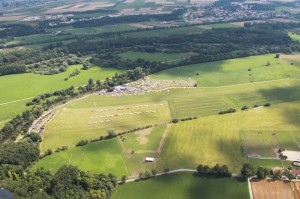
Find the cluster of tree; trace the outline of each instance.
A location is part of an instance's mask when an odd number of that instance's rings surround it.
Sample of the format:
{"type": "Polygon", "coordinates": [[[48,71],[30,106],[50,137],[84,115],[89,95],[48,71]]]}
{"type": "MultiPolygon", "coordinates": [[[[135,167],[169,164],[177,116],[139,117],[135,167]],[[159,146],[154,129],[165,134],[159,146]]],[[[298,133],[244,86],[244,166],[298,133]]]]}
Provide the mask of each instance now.
{"type": "Polygon", "coordinates": [[[201,34],[179,35],[173,35],[166,37],[138,38],[123,37],[94,43],[81,41],[80,44],[76,42],[64,46],[66,52],[73,53],[77,53],[81,55],[95,54],[91,60],[92,63],[106,67],[110,67],[126,69],[133,68],[139,66],[150,71],[151,73],[178,66],[235,58],[262,54],[283,52],[288,53],[295,51],[300,50],[300,45],[290,39],[286,32],[275,29],[271,26],[265,25],[253,26],[246,28],[232,29],[234,28],[214,29],[205,31],[201,34]],[[117,54],[130,50],[135,51],[153,53],[153,52],[174,53],[194,52],[194,55],[177,63],[171,63],[151,62],[140,59],[134,61],[121,59],[117,54]]]}
{"type": "Polygon", "coordinates": [[[14,140],[17,136],[18,134],[22,134],[26,133],[28,129],[35,119],[37,119],[43,113],[44,109],[43,107],[34,107],[30,110],[28,110],[24,111],[21,115],[18,115],[10,121],[6,123],[2,129],[1,128],[0,140],[3,141],[8,138],[12,138],[14,140]]]}
{"type": "MultiPolygon", "coordinates": [[[[4,144],[0,149],[0,165],[4,165],[19,166],[23,169],[27,168],[31,163],[39,159],[39,150],[36,143],[33,142],[29,139],[25,139],[21,141],[16,143],[14,143],[4,144]]],[[[6,173],[7,176],[10,173],[6,173]]]]}
{"type": "Polygon", "coordinates": [[[156,176],[157,172],[157,169],[153,168],[154,169],[149,170],[151,171],[139,172],[139,175],[138,180],[147,179],[151,177],[156,176]]]}
{"type": "Polygon", "coordinates": [[[0,76],[11,74],[15,74],[29,72],[30,70],[28,71],[27,65],[31,65],[31,68],[38,67],[38,66],[42,65],[37,63],[39,62],[56,58],[63,57],[66,55],[63,52],[58,49],[50,49],[48,50],[43,50],[45,51],[37,50],[26,50],[16,51],[9,53],[1,54],[0,57],[0,76]],[[36,66],[34,65],[37,64],[36,66]]]}
{"type": "Polygon", "coordinates": [[[222,114],[235,113],[236,111],[236,109],[230,108],[230,109],[223,111],[221,111],[217,114],[224,115],[222,114]]]}
{"type": "Polygon", "coordinates": [[[29,198],[38,199],[42,198],[47,199],[63,199],[61,198],[70,199],[79,199],[83,198],[100,199],[106,199],[110,198],[117,184],[117,181],[115,176],[111,174],[107,176],[103,174],[93,174],[84,172],[73,166],[67,166],[65,165],[60,168],[54,176],[48,171],[47,171],[42,168],[32,173],[27,173],[26,175],[20,176],[18,178],[8,177],[3,179],[5,180],[0,181],[0,186],[12,192],[15,198],[29,198]]]}
{"type": "Polygon", "coordinates": [[[1,25],[0,38],[15,37],[25,36],[35,34],[41,33],[45,33],[46,32],[45,27],[38,25],[36,26],[24,24],[3,24],[5,25],[1,25]]]}
{"type": "Polygon", "coordinates": [[[187,121],[197,119],[197,117],[187,117],[189,118],[176,119],[176,118],[171,120],[170,123],[177,123],[181,121],[187,121]]]}
{"type": "Polygon", "coordinates": [[[229,170],[227,165],[223,165],[221,166],[218,164],[217,164],[213,167],[212,168],[206,165],[204,165],[200,164],[197,168],[197,175],[201,176],[205,175],[206,176],[225,177],[231,177],[232,175],[232,174],[229,170]]]}
{"type": "Polygon", "coordinates": [[[269,176],[271,176],[275,178],[279,178],[283,175],[290,179],[294,179],[296,177],[290,172],[290,168],[288,169],[283,170],[283,169],[274,170],[274,171],[268,168],[258,167],[255,171],[255,168],[251,165],[247,163],[246,162],[243,166],[241,170],[241,175],[246,179],[249,177],[256,175],[258,179],[264,179],[269,176]]]}
{"type": "Polygon", "coordinates": [[[66,81],[72,77],[76,76],[80,74],[80,71],[77,69],[69,75],[70,76],[64,79],[66,81]]]}
{"type": "Polygon", "coordinates": [[[99,80],[96,81],[96,84],[93,79],[89,79],[88,83],[86,86],[82,86],[78,88],[79,92],[82,93],[96,91],[105,90],[109,91],[109,92],[114,90],[114,87],[119,85],[123,85],[130,82],[135,81],[142,78],[147,74],[148,74],[148,71],[141,69],[143,68],[138,67],[132,70],[129,70],[125,73],[121,74],[117,74],[117,73],[111,78],[106,78],[103,83],[99,80]]]}
{"type": "Polygon", "coordinates": [[[49,105],[63,100],[68,98],[77,96],[78,94],[76,91],[74,86],[70,86],[72,87],[63,90],[57,91],[51,93],[47,93],[37,96],[32,99],[32,101],[27,103],[26,106],[39,105],[43,105],[45,110],[49,108],[49,105]],[[51,97],[55,97],[54,99],[50,100],[47,99],[51,97]]]}
{"type": "MultiPolygon", "coordinates": [[[[32,72],[43,75],[51,75],[66,71],[69,65],[81,64],[82,62],[80,58],[79,58],[75,55],[69,55],[67,56],[55,58],[48,60],[43,61],[32,64],[26,66],[28,72],[32,72]]],[[[72,77],[72,74],[69,76],[72,77]]],[[[78,73],[79,74],[77,70],[76,73],[78,73]]],[[[73,75],[74,76],[78,74],[73,75]]]]}

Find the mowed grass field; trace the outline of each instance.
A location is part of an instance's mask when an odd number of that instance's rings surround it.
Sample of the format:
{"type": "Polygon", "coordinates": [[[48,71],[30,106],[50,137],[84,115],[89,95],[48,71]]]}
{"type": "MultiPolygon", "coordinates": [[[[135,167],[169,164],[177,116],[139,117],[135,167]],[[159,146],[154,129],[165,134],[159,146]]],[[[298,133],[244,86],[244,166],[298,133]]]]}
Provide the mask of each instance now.
{"type": "Polygon", "coordinates": [[[153,124],[158,124],[171,121],[170,113],[167,102],[161,102],[158,104],[153,103],[128,105],[119,103],[119,106],[102,106],[103,103],[94,101],[89,108],[85,108],[81,107],[75,108],[71,105],[66,108],[61,108],[55,118],[46,127],[42,149],[44,151],[50,148],[55,149],[64,145],[69,146],[74,146],[81,140],[98,138],[101,136],[106,136],[109,129],[114,129],[117,133],[134,129],[140,127],[142,127],[153,124]]]}
{"type": "Polygon", "coordinates": [[[233,114],[220,115],[204,117],[192,121],[182,122],[173,125],[170,131],[163,150],[158,161],[158,166],[159,170],[163,170],[167,168],[173,169],[186,168],[195,168],[199,164],[206,164],[212,166],[217,163],[223,164],[227,164],[233,172],[239,172],[242,164],[245,160],[242,155],[239,131],[247,129],[258,130],[294,131],[299,130],[300,126],[297,118],[300,118],[300,101],[296,101],[294,102],[278,104],[268,108],[264,108],[246,111],[244,112],[240,111],[233,114]]]}
{"type": "Polygon", "coordinates": [[[154,151],[158,149],[160,142],[164,133],[166,129],[166,125],[160,125],[162,126],[158,126],[151,128],[124,135],[123,137],[124,139],[122,142],[128,152],[134,151],[138,152],[139,151],[145,151],[147,150],[154,151]]]}
{"type": "Polygon", "coordinates": [[[112,197],[114,199],[129,199],[133,198],[142,199],[140,198],[147,199],[159,198],[170,199],[192,199],[196,198],[201,199],[226,199],[241,198],[245,199],[249,198],[248,186],[246,182],[241,182],[233,178],[216,178],[211,179],[207,178],[195,177],[190,173],[177,173],[175,174],[170,174],[149,179],[143,181],[126,183],[117,187],[112,197]]]}
{"type": "Polygon", "coordinates": [[[213,24],[207,25],[208,27],[215,28],[238,28],[242,27],[234,24],[226,23],[221,23],[219,24],[213,24]]]}
{"type": "Polygon", "coordinates": [[[279,148],[284,148],[287,150],[292,150],[296,151],[300,149],[299,147],[300,139],[300,131],[280,131],[272,130],[266,131],[262,130],[258,130],[254,131],[252,130],[250,131],[241,131],[240,134],[241,140],[243,147],[243,151],[244,155],[256,155],[264,157],[275,157],[277,156],[277,152],[279,148]]]}
{"type": "Polygon", "coordinates": [[[107,174],[112,173],[116,175],[120,179],[124,175],[128,175],[129,173],[122,151],[117,138],[113,139],[95,142],[81,147],[74,147],[62,152],[55,153],[42,159],[31,168],[31,170],[35,170],[40,167],[44,167],[45,169],[49,170],[54,174],[61,166],[70,164],[76,166],[80,169],[84,171],[89,171],[93,173],[102,173],[107,174]]]}
{"type": "Polygon", "coordinates": [[[76,86],[74,87],[85,85],[87,84],[89,78],[93,78],[95,80],[102,80],[107,77],[111,77],[117,72],[121,72],[123,71],[112,69],[105,69],[98,67],[94,67],[89,70],[80,70],[80,74],[71,78],[67,81],[63,80],[67,77],[76,69],[80,69],[83,67],[80,65],[73,65],[75,66],[70,66],[66,72],[61,73],[54,75],[41,75],[29,73],[4,76],[0,77],[0,121],[7,120],[21,113],[29,107],[24,106],[30,99],[7,104],[6,103],[33,97],[37,96],[37,95],[67,88],[71,86],[76,86]]]}
{"type": "Polygon", "coordinates": [[[242,58],[199,64],[183,66],[170,69],[151,75],[151,79],[158,79],[171,80],[186,79],[190,78],[196,81],[199,87],[212,87],[246,83],[265,81],[286,78],[300,78],[300,64],[299,60],[300,56],[299,54],[289,55],[281,55],[279,59],[276,59],[274,54],[267,54],[269,55],[264,55],[242,58]]]}
{"type": "Polygon", "coordinates": [[[290,167],[293,169],[297,170],[300,168],[298,167],[293,166],[291,161],[275,159],[262,159],[252,158],[248,158],[248,163],[251,164],[254,168],[255,169],[259,168],[257,167],[262,167],[272,169],[274,167],[278,166],[286,169],[290,167]]]}
{"type": "MultiPolygon", "coordinates": [[[[64,145],[73,146],[82,139],[91,139],[98,138],[106,134],[108,129],[113,128],[116,132],[120,132],[152,124],[152,125],[170,121],[172,118],[201,117],[212,115],[216,115],[221,111],[230,108],[235,108],[239,109],[246,104],[250,107],[256,104],[261,105],[268,103],[273,105],[284,102],[292,102],[300,99],[300,95],[297,94],[300,92],[299,80],[281,80],[269,82],[242,85],[219,88],[174,89],[168,92],[154,92],[143,95],[111,96],[92,96],[70,104],[60,108],[58,113],[54,119],[47,125],[44,137],[45,141],[42,146],[42,150],[55,149],[64,145]],[[147,111],[155,111],[151,113],[146,113],[125,115],[125,114],[137,112],[145,112],[147,111]],[[113,110],[120,107],[127,108],[123,110],[113,110]],[[140,105],[150,105],[145,107],[136,107],[140,105]],[[104,111],[96,111],[102,109],[113,109],[104,111]],[[156,104],[163,104],[163,106],[153,106],[156,104]],[[104,122],[102,121],[113,120],[110,122],[104,122]]],[[[292,115],[297,113],[297,107],[290,110],[292,115]]]]}

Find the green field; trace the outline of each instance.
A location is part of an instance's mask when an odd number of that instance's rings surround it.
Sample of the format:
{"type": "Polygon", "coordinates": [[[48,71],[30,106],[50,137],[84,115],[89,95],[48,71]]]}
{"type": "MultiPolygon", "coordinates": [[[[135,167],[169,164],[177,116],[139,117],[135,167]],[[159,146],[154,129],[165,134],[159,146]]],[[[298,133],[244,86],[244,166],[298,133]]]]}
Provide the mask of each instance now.
{"type": "Polygon", "coordinates": [[[237,84],[273,80],[285,78],[300,78],[300,66],[299,59],[300,55],[297,54],[293,55],[281,55],[280,59],[276,59],[274,54],[267,54],[269,55],[264,55],[220,61],[178,67],[170,69],[151,75],[151,79],[177,80],[190,78],[196,81],[199,87],[223,86],[237,84]],[[267,66],[268,61],[270,65],[267,66]]]}
{"type": "Polygon", "coordinates": [[[238,28],[242,27],[234,24],[226,23],[221,23],[219,24],[213,24],[207,25],[208,27],[215,28],[238,28]]]}
{"type": "Polygon", "coordinates": [[[274,130],[266,131],[262,130],[259,130],[255,131],[242,131],[240,132],[241,140],[243,147],[244,156],[245,155],[259,155],[265,157],[276,157],[278,149],[280,148],[284,148],[287,150],[299,150],[300,136],[300,132],[298,131],[278,131],[274,130]]]}
{"type": "Polygon", "coordinates": [[[148,61],[173,62],[179,61],[192,55],[193,54],[176,54],[158,53],[153,53],[135,52],[130,51],[126,52],[119,55],[124,59],[134,60],[134,61],[140,58],[145,60],[148,61]]]}
{"type": "Polygon", "coordinates": [[[124,175],[128,175],[129,173],[122,151],[117,138],[113,138],[115,139],[101,141],[92,143],[81,147],[74,147],[62,152],[55,153],[51,155],[46,157],[41,160],[30,169],[35,170],[40,167],[43,167],[48,170],[51,170],[52,173],[55,173],[59,168],[65,164],[70,164],[76,166],[80,169],[84,171],[89,171],[93,173],[102,173],[107,174],[112,173],[116,175],[120,179],[124,175]]]}
{"type": "Polygon", "coordinates": [[[283,103],[269,108],[265,108],[232,114],[203,117],[196,120],[174,124],[170,132],[161,155],[158,161],[158,169],[163,170],[166,168],[174,169],[183,168],[194,168],[199,164],[206,164],[212,166],[217,163],[223,164],[227,164],[233,172],[239,172],[241,165],[246,160],[242,156],[241,145],[239,131],[246,129],[260,129],[281,131],[296,130],[300,128],[299,124],[295,118],[299,118],[300,114],[299,109],[300,101],[290,103],[283,103]]]}
{"type": "Polygon", "coordinates": [[[292,32],[289,32],[288,34],[292,40],[296,41],[300,41],[300,35],[297,34],[292,32]]]}
{"type": "Polygon", "coordinates": [[[65,106],[68,108],[60,108],[58,113],[52,121],[46,127],[44,138],[44,142],[42,145],[42,150],[55,149],[64,145],[69,146],[73,146],[81,140],[84,139],[93,139],[98,138],[101,136],[107,136],[107,129],[113,129],[117,132],[127,131],[138,127],[142,127],[153,124],[157,124],[170,121],[170,111],[166,102],[160,102],[161,106],[154,106],[154,103],[150,104],[134,104],[136,105],[122,103],[117,106],[103,106],[103,102],[93,101],[89,108],[77,107],[75,109],[76,103],[65,106]],[[142,105],[149,105],[149,107],[136,107],[142,105]],[[112,110],[120,107],[124,108],[121,110],[112,110]],[[99,111],[103,109],[109,109],[111,110],[99,111]],[[148,111],[153,111],[150,113],[145,113],[148,111]]]}
{"type": "Polygon", "coordinates": [[[279,160],[273,159],[261,159],[249,158],[248,160],[249,164],[253,166],[256,171],[258,167],[262,167],[272,169],[274,167],[283,167],[283,163],[279,160]]]}
{"type": "Polygon", "coordinates": [[[158,126],[133,133],[122,136],[126,139],[123,142],[123,143],[127,151],[133,151],[131,150],[137,151],[141,151],[150,150],[154,151],[158,149],[160,141],[166,129],[166,125],[160,125],[162,126],[158,126]]]}
{"type": "MultiPolygon", "coordinates": [[[[264,83],[250,84],[226,87],[222,88],[205,88],[183,89],[174,89],[169,92],[154,92],[143,95],[136,96],[132,95],[118,97],[110,96],[92,96],[74,103],[69,104],[64,107],[60,108],[59,112],[55,118],[46,126],[45,141],[42,147],[43,150],[50,148],[54,149],[63,145],[73,146],[82,139],[93,139],[106,134],[107,129],[113,128],[118,132],[126,131],[135,128],[157,123],[168,122],[172,118],[181,118],[199,116],[217,115],[218,112],[230,108],[235,108],[239,109],[245,105],[251,107],[255,104],[262,105],[268,102],[275,105],[279,103],[300,100],[299,92],[300,92],[299,80],[280,80],[264,83]],[[103,116],[130,113],[140,111],[155,111],[155,113],[120,116],[114,116],[103,118],[103,116]],[[113,109],[121,107],[130,108],[127,110],[115,110],[100,112],[94,110],[106,108],[113,109]],[[100,124],[94,124],[92,123],[106,120],[113,120],[112,122],[100,124]],[[151,105],[150,107],[138,108],[137,105],[151,105]],[[151,107],[155,104],[165,104],[162,106],[151,107]]],[[[293,107],[289,114],[297,116],[297,107],[293,107]]]]}
{"type": "Polygon", "coordinates": [[[34,97],[40,94],[51,92],[67,88],[71,86],[79,86],[86,85],[89,78],[93,78],[95,80],[102,80],[107,77],[111,77],[117,72],[121,72],[120,70],[112,69],[106,69],[98,67],[94,67],[86,71],[81,69],[81,73],[77,76],[71,78],[67,81],[63,80],[67,77],[76,69],[80,69],[82,67],[81,65],[69,66],[66,72],[65,72],[54,75],[40,75],[31,73],[11,75],[5,76],[0,77],[0,90],[1,94],[0,99],[0,121],[6,120],[11,118],[20,113],[28,108],[24,105],[30,100],[26,100],[4,105],[2,104],[14,101],[34,97]]]}
{"type": "Polygon", "coordinates": [[[178,173],[174,174],[170,174],[153,178],[147,180],[136,182],[132,182],[121,185],[118,186],[112,198],[115,199],[139,198],[148,199],[158,198],[171,199],[191,199],[195,198],[202,199],[226,199],[241,198],[245,199],[249,198],[248,186],[246,182],[241,182],[233,178],[215,178],[211,179],[207,178],[195,177],[190,173],[178,173]]]}

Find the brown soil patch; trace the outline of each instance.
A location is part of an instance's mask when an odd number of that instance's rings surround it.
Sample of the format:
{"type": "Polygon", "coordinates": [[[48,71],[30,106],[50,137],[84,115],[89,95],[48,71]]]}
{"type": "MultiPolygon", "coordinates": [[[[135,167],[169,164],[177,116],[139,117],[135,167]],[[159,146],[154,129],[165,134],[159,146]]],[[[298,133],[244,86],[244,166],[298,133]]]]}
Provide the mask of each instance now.
{"type": "Polygon", "coordinates": [[[13,16],[2,16],[0,17],[0,21],[17,21],[22,19],[26,17],[25,15],[17,15],[13,16]]]}
{"type": "Polygon", "coordinates": [[[294,196],[291,184],[289,181],[271,180],[264,180],[252,179],[251,182],[252,190],[254,199],[294,199],[294,196]]]}
{"type": "Polygon", "coordinates": [[[295,199],[300,199],[300,182],[296,182],[295,181],[291,182],[292,188],[294,193],[295,199]]]}
{"type": "Polygon", "coordinates": [[[153,28],[153,26],[143,24],[139,23],[132,23],[128,25],[139,28],[146,28],[144,29],[149,28],[153,28]]]}
{"type": "Polygon", "coordinates": [[[150,135],[153,128],[147,128],[149,129],[145,129],[141,131],[136,132],[135,134],[137,137],[137,141],[140,143],[138,144],[144,145],[148,143],[148,137],[146,136],[150,135]]]}
{"type": "Polygon", "coordinates": [[[81,12],[85,11],[98,9],[106,7],[112,6],[114,5],[108,2],[92,2],[90,3],[81,3],[73,5],[57,7],[51,9],[45,12],[46,13],[51,13],[49,14],[55,13],[72,12],[81,12]]]}

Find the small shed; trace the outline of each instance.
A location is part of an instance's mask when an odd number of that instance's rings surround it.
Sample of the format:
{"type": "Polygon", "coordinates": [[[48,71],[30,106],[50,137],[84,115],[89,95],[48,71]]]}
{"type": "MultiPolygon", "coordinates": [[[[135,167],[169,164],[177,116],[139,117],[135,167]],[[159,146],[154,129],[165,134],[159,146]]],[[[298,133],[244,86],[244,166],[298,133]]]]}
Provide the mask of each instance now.
{"type": "Polygon", "coordinates": [[[154,162],[155,160],[155,158],[151,157],[146,157],[145,160],[145,162],[154,162]]]}

